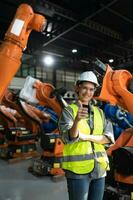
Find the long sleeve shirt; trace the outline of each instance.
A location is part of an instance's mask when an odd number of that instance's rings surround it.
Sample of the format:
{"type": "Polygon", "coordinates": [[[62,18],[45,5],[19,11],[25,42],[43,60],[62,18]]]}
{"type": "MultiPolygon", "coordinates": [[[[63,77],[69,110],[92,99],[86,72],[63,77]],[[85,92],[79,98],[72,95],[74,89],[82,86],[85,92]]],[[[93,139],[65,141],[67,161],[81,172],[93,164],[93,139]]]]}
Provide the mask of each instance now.
{"type": "MultiPolygon", "coordinates": [[[[75,142],[79,142],[80,140],[80,138],[79,137],[72,139],[70,138],[69,131],[73,125],[74,121],[73,112],[72,108],[69,106],[63,110],[61,115],[59,119],[59,128],[62,139],[65,145],[66,144],[75,142]]],[[[114,142],[113,128],[111,122],[109,121],[104,117],[104,126],[103,135],[104,135],[110,140],[110,144],[114,142]]],[[[95,166],[93,172],[89,173],[89,176],[93,177],[91,178],[95,178],[104,177],[106,175],[106,171],[102,172],[100,171],[100,167],[96,161],[95,159],[95,166]]],[[[69,178],[81,178],[85,176],[86,175],[77,175],[72,172],[70,172],[66,171],[66,176],[69,178]]],[[[93,111],[90,105],[90,115],[91,115],[93,111]]],[[[94,122],[88,121],[89,125],[93,123],[94,122]]],[[[109,144],[106,144],[107,147],[109,144]]],[[[92,119],[91,116],[90,119],[92,119]]]]}

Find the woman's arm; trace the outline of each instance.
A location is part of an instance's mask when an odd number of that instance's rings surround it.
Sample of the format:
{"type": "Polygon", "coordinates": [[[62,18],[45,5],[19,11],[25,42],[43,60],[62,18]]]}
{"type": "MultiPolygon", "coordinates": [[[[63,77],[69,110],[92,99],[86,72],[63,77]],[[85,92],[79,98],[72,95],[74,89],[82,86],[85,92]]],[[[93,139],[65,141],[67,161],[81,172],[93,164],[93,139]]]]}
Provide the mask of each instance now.
{"type": "Polygon", "coordinates": [[[113,143],[115,142],[114,137],[112,123],[106,119],[105,118],[104,126],[104,130],[103,135],[84,135],[81,133],[79,133],[79,137],[81,140],[85,140],[93,142],[100,144],[106,144],[113,143]]]}
{"type": "Polygon", "coordinates": [[[84,141],[89,141],[94,142],[100,144],[105,144],[110,143],[110,141],[106,136],[102,135],[85,135],[81,133],[79,133],[79,138],[84,141]]]}

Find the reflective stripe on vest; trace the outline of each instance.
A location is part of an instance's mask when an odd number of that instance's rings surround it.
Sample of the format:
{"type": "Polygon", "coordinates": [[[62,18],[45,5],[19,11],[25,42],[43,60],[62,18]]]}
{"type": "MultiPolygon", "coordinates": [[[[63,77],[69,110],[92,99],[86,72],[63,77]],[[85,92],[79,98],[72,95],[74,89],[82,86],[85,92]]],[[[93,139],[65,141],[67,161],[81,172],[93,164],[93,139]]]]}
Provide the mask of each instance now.
{"type": "MultiPolygon", "coordinates": [[[[67,162],[80,161],[91,159],[94,159],[94,153],[90,153],[92,154],[80,155],[75,155],[77,156],[73,155],[69,156],[64,156],[62,160],[63,162],[67,162]]],[[[104,152],[100,153],[102,152],[96,152],[95,155],[96,158],[98,158],[104,155],[106,153],[104,152]]]]}
{"type": "MultiPolygon", "coordinates": [[[[84,174],[88,173],[92,171],[94,167],[94,157],[100,163],[103,168],[107,168],[107,156],[103,145],[94,143],[94,153],[91,144],[91,142],[87,141],[79,141],[77,142],[76,142],[65,144],[63,152],[63,158],[62,167],[67,170],[69,170],[78,174],[84,174]]],[[[94,116],[94,125],[93,134],[96,135],[102,135],[103,133],[103,127],[104,127],[103,123],[103,119],[99,110],[97,107],[93,106],[94,116]]],[[[90,134],[90,128],[86,119],[82,119],[78,124],[78,130],[83,134],[90,134]]],[[[75,104],[71,104],[70,107],[72,108],[73,112],[73,118],[75,118],[78,110],[78,106],[75,104]]]]}

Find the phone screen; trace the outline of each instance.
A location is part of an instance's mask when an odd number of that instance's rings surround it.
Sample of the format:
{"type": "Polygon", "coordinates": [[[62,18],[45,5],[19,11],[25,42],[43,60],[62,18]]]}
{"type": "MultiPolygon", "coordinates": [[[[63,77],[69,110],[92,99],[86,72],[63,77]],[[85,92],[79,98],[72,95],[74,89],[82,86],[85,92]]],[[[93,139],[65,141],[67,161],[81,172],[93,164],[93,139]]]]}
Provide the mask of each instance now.
{"type": "Polygon", "coordinates": [[[81,105],[85,108],[88,108],[88,113],[90,113],[90,106],[88,105],[83,104],[81,105]]]}

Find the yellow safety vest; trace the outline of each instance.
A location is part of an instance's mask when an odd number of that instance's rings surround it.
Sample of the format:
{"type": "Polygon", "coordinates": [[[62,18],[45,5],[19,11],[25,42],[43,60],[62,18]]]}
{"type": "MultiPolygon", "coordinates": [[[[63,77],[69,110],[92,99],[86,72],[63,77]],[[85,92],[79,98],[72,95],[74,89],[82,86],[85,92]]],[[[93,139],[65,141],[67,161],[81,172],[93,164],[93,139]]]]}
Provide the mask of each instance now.
{"type": "MultiPolygon", "coordinates": [[[[79,141],[77,142],[69,143],[64,145],[63,156],[62,168],[73,172],[77,174],[86,174],[90,172],[94,169],[94,157],[100,164],[100,166],[107,170],[108,166],[108,160],[106,152],[104,148],[104,145],[95,143],[94,142],[92,147],[92,143],[88,141],[79,141]]],[[[92,107],[94,114],[94,122],[92,135],[102,135],[103,133],[104,124],[104,120],[102,116],[103,115],[103,114],[102,110],[101,110],[95,106],[92,106],[92,107]]],[[[91,132],[89,125],[86,119],[82,119],[78,124],[78,128],[79,132],[80,132],[87,135],[88,134],[92,133],[91,132]]],[[[78,111],[78,106],[75,104],[70,104],[72,105],[68,105],[72,108],[73,112],[73,114],[74,120],[76,116],[78,111]]]]}

